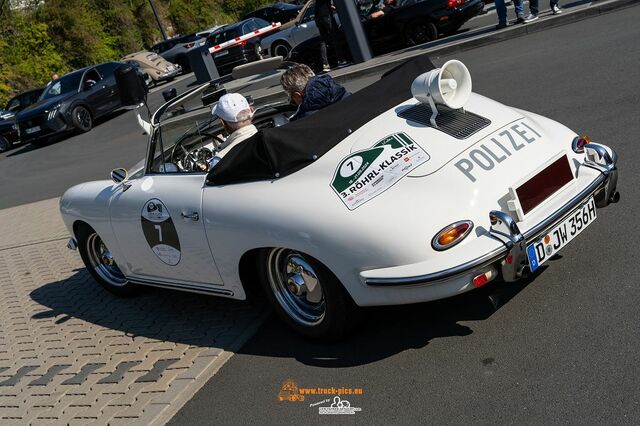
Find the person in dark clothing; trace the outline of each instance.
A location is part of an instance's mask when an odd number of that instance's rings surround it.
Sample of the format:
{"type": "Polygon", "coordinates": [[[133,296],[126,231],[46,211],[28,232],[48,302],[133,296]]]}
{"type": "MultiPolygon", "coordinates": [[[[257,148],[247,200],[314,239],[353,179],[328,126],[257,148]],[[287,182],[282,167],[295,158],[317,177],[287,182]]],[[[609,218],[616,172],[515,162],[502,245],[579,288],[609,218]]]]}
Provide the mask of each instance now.
{"type": "Polygon", "coordinates": [[[343,99],[351,94],[344,87],[337,83],[328,75],[324,75],[316,76],[310,68],[303,64],[297,64],[285,72],[281,78],[281,83],[290,100],[291,103],[298,106],[296,113],[288,119],[294,121],[312,114],[330,105],[343,99]]]}
{"type": "Polygon", "coordinates": [[[333,0],[316,0],[315,5],[315,22],[320,34],[322,40],[320,46],[321,57],[324,71],[330,71],[330,66],[327,54],[327,44],[331,44],[335,48],[339,66],[346,64],[342,50],[339,42],[338,33],[339,29],[333,15],[335,8],[333,5],[333,0]]]}
{"type": "Polygon", "coordinates": [[[373,19],[378,18],[390,13],[397,8],[396,0],[384,0],[369,17],[373,19]]]}

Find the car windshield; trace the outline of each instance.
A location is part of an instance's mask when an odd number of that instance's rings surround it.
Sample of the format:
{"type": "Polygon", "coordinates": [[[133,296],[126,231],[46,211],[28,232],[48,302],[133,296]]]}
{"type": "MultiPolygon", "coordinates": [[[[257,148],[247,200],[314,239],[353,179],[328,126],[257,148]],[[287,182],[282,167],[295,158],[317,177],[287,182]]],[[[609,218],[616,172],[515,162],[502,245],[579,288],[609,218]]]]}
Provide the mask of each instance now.
{"type": "Polygon", "coordinates": [[[75,73],[68,74],[54,81],[50,82],[40,97],[40,100],[48,99],[63,94],[76,91],[78,90],[82,76],[83,72],[73,72],[75,73]]]}

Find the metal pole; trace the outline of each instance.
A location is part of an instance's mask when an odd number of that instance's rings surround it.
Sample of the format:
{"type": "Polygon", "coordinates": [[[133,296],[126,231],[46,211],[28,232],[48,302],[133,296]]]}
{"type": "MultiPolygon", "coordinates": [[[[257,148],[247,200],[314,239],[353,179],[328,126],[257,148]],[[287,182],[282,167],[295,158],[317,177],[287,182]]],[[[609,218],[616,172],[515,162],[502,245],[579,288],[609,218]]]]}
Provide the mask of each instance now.
{"type": "Polygon", "coordinates": [[[167,35],[162,25],[161,21],[154,3],[153,0],[149,0],[150,4],[156,20],[161,33],[164,40],[168,39],[167,35]]]}
{"type": "Polygon", "coordinates": [[[366,35],[363,29],[358,10],[356,6],[356,2],[352,0],[333,0],[336,7],[342,28],[344,32],[354,62],[359,63],[364,62],[372,58],[371,52],[366,35]]]}

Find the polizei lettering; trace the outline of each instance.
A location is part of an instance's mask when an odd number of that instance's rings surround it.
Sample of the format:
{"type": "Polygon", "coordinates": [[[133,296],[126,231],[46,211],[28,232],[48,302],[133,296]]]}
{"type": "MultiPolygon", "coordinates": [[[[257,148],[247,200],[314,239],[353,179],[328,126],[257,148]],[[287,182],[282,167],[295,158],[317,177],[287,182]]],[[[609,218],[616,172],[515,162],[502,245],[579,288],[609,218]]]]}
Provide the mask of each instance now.
{"type": "Polygon", "coordinates": [[[489,171],[499,164],[511,157],[514,153],[523,149],[528,145],[541,138],[541,134],[529,125],[523,121],[509,127],[490,137],[488,141],[473,149],[467,153],[465,158],[461,158],[455,163],[455,167],[459,170],[473,183],[477,180],[477,174],[480,170],[489,171]]]}
{"type": "Polygon", "coordinates": [[[353,185],[349,187],[347,191],[343,191],[340,195],[344,198],[351,194],[356,193],[368,184],[374,181],[381,173],[381,172],[389,167],[394,163],[403,159],[404,157],[418,148],[413,143],[404,147],[383,161],[378,164],[377,169],[372,170],[364,176],[361,176],[353,185]]]}

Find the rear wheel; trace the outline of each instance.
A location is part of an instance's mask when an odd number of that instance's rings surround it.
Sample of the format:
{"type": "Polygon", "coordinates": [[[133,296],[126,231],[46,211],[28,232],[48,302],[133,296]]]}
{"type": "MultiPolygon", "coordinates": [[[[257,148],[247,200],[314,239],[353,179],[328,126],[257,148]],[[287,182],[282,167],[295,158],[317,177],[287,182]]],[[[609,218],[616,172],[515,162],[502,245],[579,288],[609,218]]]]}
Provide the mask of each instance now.
{"type": "Polygon", "coordinates": [[[0,135],[0,153],[4,152],[10,149],[11,146],[8,140],[4,137],[0,135]]]}
{"type": "Polygon", "coordinates": [[[285,59],[287,58],[291,50],[291,47],[285,42],[281,41],[273,44],[271,51],[272,52],[272,56],[281,56],[285,59]]]}
{"type": "Polygon", "coordinates": [[[432,22],[423,19],[413,21],[407,24],[405,28],[405,37],[407,46],[415,46],[435,40],[437,37],[437,28],[432,22]]]}
{"type": "Polygon", "coordinates": [[[87,226],[82,226],[78,232],[78,249],[82,259],[88,271],[99,284],[109,291],[119,296],[129,296],[135,294],[138,288],[129,282],[119,268],[114,259],[110,251],[100,237],[94,230],[87,226]]]}
{"type": "Polygon", "coordinates": [[[83,106],[76,106],[72,111],[72,118],[73,124],[80,132],[84,133],[90,131],[93,123],[91,114],[87,108],[83,106]]]}
{"type": "Polygon", "coordinates": [[[291,327],[305,337],[324,340],[338,340],[346,336],[358,325],[361,314],[361,310],[355,304],[340,282],[327,268],[314,258],[298,251],[282,248],[265,250],[258,256],[260,280],[268,298],[279,316],[291,327]]]}

